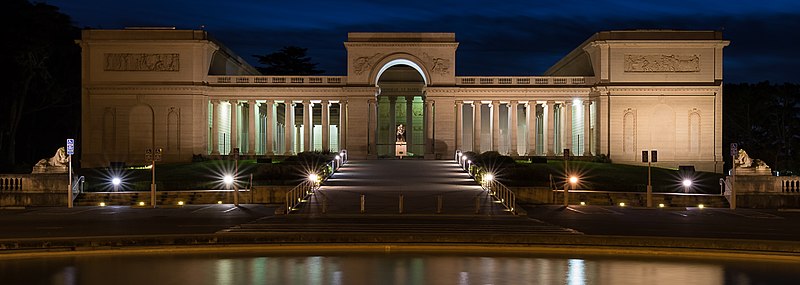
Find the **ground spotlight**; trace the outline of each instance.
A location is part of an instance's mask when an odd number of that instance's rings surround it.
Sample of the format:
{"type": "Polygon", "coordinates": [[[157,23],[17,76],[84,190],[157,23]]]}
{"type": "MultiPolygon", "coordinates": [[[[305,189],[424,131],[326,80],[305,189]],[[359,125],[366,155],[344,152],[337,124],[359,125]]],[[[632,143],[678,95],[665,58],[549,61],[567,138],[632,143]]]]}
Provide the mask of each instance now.
{"type": "Polygon", "coordinates": [[[626,203],[622,202],[620,202],[619,205],[621,207],[625,207],[626,205],[626,203]]]}
{"type": "Polygon", "coordinates": [[[141,201],[137,203],[139,204],[137,205],[141,206],[145,206],[145,202],[141,201]]]}
{"type": "Polygon", "coordinates": [[[699,204],[698,207],[700,209],[704,209],[705,205],[704,207],[704,204],[699,204]]]}
{"type": "Polygon", "coordinates": [[[657,206],[660,208],[664,208],[665,206],[665,204],[661,203],[657,206]]]}
{"type": "Polygon", "coordinates": [[[104,202],[100,202],[99,205],[101,207],[105,207],[106,205],[106,203],[104,202]]]}
{"type": "Polygon", "coordinates": [[[222,204],[222,201],[217,201],[217,204],[222,204]]]}
{"type": "Polygon", "coordinates": [[[176,203],[180,206],[183,206],[184,205],[184,201],[178,201],[178,203],[176,203]]]}
{"type": "Polygon", "coordinates": [[[585,206],[587,204],[585,202],[581,201],[580,204],[581,206],[585,206]]]}

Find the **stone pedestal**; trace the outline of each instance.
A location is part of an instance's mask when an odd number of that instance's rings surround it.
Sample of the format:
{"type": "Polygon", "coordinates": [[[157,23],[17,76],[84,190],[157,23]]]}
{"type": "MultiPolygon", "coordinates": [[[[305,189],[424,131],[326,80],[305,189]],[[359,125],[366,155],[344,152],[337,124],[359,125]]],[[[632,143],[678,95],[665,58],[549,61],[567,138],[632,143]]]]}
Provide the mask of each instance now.
{"type": "Polygon", "coordinates": [[[396,142],[395,152],[395,156],[399,157],[401,159],[405,156],[407,156],[407,143],[405,142],[396,142]]]}

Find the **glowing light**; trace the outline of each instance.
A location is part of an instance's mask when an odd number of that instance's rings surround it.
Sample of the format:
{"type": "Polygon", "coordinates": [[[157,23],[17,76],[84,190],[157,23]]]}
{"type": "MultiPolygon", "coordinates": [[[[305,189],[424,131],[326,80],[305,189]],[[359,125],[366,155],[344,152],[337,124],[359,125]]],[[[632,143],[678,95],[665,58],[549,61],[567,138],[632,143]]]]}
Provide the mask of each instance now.
{"type": "Polygon", "coordinates": [[[180,201],[177,203],[179,206],[183,206],[184,205],[184,201],[180,201]]]}
{"type": "Polygon", "coordinates": [[[664,208],[665,206],[665,204],[661,203],[657,206],[660,208],[664,208]]]}
{"type": "Polygon", "coordinates": [[[106,205],[106,203],[104,202],[100,202],[99,205],[101,207],[105,207],[106,205]]]}
{"type": "Polygon", "coordinates": [[[484,181],[487,182],[493,181],[494,177],[494,175],[490,173],[488,173],[484,175],[483,178],[484,181]]]}
{"type": "Polygon", "coordinates": [[[139,204],[137,205],[141,206],[145,206],[145,202],[141,201],[137,203],[139,204]]]}
{"type": "Polygon", "coordinates": [[[623,202],[620,202],[619,205],[620,207],[624,207],[627,205],[623,202]]]}
{"type": "Polygon", "coordinates": [[[692,185],[692,181],[689,179],[684,179],[682,183],[684,187],[690,187],[692,185]]]}
{"type": "Polygon", "coordinates": [[[580,205],[582,206],[585,206],[586,204],[586,203],[582,201],[581,203],[580,201],[580,205]]]}
{"type": "Polygon", "coordinates": [[[704,209],[704,204],[699,204],[698,207],[700,209],[704,209]]]}
{"type": "Polygon", "coordinates": [[[575,176],[573,176],[569,178],[569,182],[573,184],[574,184],[578,182],[578,178],[575,176]]]}
{"type": "Polygon", "coordinates": [[[222,201],[217,201],[217,204],[222,204],[222,201]]]}
{"type": "Polygon", "coordinates": [[[223,182],[227,185],[231,185],[233,182],[233,177],[230,175],[225,175],[223,178],[223,182]]]}
{"type": "Polygon", "coordinates": [[[313,173],[308,176],[308,179],[313,182],[317,182],[319,180],[319,176],[317,174],[313,173]]]}
{"type": "Polygon", "coordinates": [[[121,184],[121,179],[118,177],[113,177],[111,181],[112,185],[117,186],[121,184]]]}

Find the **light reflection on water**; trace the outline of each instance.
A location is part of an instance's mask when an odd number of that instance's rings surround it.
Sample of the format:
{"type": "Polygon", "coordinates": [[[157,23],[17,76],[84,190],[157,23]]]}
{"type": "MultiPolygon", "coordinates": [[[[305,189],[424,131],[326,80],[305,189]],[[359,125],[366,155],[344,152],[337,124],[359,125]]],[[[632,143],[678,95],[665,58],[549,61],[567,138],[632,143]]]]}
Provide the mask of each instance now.
{"type": "Polygon", "coordinates": [[[715,263],[692,260],[583,259],[559,257],[501,256],[493,257],[448,255],[365,254],[314,256],[196,255],[158,255],[88,256],[42,259],[0,260],[0,284],[111,284],[115,285],[132,284],[332,284],[565,284],[573,285],[590,284],[775,284],[797,280],[800,275],[795,269],[799,265],[790,263],[726,262],[715,263]]]}

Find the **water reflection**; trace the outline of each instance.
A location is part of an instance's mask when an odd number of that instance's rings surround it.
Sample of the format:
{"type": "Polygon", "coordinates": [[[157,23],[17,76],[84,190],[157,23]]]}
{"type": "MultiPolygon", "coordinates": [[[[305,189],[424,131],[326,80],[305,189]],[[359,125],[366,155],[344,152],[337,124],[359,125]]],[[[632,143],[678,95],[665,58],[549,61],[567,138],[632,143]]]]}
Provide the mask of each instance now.
{"type": "Polygon", "coordinates": [[[520,256],[503,256],[493,257],[471,256],[406,255],[402,254],[308,256],[178,255],[157,255],[105,256],[88,256],[65,258],[13,260],[0,260],[0,276],[3,284],[187,284],[434,284],[638,284],[777,284],[797,279],[800,275],[795,269],[798,265],[789,263],[727,262],[718,263],[678,260],[579,259],[575,258],[520,256]]]}

